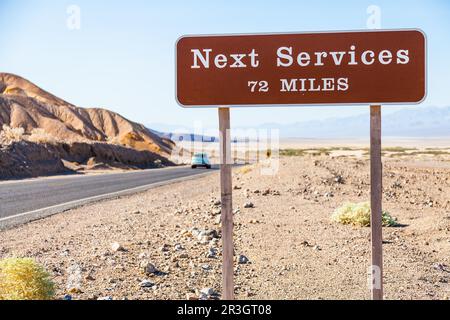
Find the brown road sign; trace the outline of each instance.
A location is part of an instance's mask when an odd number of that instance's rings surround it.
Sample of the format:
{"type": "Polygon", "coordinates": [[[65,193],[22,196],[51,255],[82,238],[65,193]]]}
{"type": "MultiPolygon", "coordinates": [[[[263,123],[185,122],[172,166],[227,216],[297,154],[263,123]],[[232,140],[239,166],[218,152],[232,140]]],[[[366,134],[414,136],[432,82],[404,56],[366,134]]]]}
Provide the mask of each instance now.
{"type": "Polygon", "coordinates": [[[424,33],[418,30],[366,31],[317,33],[239,35],[187,36],[179,39],[176,46],[177,98],[180,105],[188,107],[199,106],[238,105],[242,106],[253,105],[365,104],[420,103],[426,96],[426,39],[424,33]]]}

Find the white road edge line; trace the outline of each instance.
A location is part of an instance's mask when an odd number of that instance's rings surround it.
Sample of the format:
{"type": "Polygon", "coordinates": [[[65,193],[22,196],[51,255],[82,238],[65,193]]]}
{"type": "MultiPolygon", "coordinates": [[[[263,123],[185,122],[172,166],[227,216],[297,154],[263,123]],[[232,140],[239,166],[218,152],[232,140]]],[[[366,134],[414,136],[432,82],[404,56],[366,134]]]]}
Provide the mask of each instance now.
{"type": "MultiPolygon", "coordinates": [[[[153,188],[162,186],[183,181],[185,181],[206,176],[217,171],[211,171],[209,172],[182,177],[172,179],[132,188],[114,192],[91,197],[75,200],[31,211],[26,212],[3,218],[0,218],[0,223],[29,215],[37,214],[42,213],[49,210],[61,208],[64,211],[81,205],[85,205],[99,200],[104,200],[120,196],[128,195],[145,191],[153,188]]],[[[47,216],[53,215],[58,213],[52,213],[47,216]]]]}

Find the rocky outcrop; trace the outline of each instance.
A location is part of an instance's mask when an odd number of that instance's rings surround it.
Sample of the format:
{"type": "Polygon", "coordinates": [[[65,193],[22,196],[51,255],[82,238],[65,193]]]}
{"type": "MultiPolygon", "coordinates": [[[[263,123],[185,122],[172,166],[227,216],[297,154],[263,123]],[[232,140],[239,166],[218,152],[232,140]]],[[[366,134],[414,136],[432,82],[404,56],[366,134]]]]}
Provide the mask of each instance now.
{"type": "Polygon", "coordinates": [[[147,151],[141,151],[122,146],[99,143],[47,144],[42,144],[25,141],[19,141],[0,148],[0,180],[26,178],[72,173],[86,169],[94,168],[146,169],[173,165],[173,163],[158,154],[147,151]],[[65,165],[66,162],[74,163],[71,168],[65,165]]]}
{"type": "Polygon", "coordinates": [[[7,146],[3,146],[0,150],[0,180],[15,178],[23,178],[60,174],[67,172],[69,171],[64,165],[58,153],[48,148],[44,145],[22,141],[13,143],[7,146]]]}
{"type": "Polygon", "coordinates": [[[4,73],[0,73],[0,128],[5,124],[14,128],[21,127],[25,129],[25,133],[31,133],[32,129],[40,128],[60,142],[108,142],[119,145],[127,146],[137,150],[154,152],[167,157],[175,144],[169,139],[159,136],[142,125],[131,121],[114,112],[100,108],[81,108],[71,104],[41,89],[32,83],[16,75],[4,73]]]}

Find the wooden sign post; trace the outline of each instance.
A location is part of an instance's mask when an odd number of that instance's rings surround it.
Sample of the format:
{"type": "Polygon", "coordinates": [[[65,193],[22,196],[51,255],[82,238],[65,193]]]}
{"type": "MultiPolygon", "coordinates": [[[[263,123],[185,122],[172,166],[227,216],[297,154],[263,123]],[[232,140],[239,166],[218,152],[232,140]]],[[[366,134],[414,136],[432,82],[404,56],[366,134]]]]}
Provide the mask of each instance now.
{"type": "Polygon", "coordinates": [[[382,171],[381,148],[381,106],[377,105],[372,105],[370,108],[370,145],[371,189],[371,234],[372,256],[372,268],[371,281],[372,285],[371,289],[372,293],[372,299],[377,300],[383,300],[383,269],[382,246],[382,171]]]}
{"type": "Polygon", "coordinates": [[[361,31],[268,34],[183,36],[176,43],[176,100],[182,107],[219,107],[220,145],[220,179],[222,206],[223,270],[223,298],[227,300],[234,299],[233,266],[234,257],[233,234],[230,117],[229,107],[217,106],[239,106],[334,105],[370,105],[371,185],[371,237],[372,257],[371,261],[372,299],[383,299],[382,218],[381,110],[381,104],[416,104],[422,102],[426,95],[426,38],[421,30],[365,30],[361,31]]]}
{"type": "Polygon", "coordinates": [[[232,197],[232,181],[230,127],[230,110],[226,106],[219,109],[220,146],[220,175],[221,197],[221,203],[222,207],[221,214],[222,233],[223,253],[223,300],[234,300],[234,270],[233,263],[234,257],[233,234],[233,220],[232,197]]]}

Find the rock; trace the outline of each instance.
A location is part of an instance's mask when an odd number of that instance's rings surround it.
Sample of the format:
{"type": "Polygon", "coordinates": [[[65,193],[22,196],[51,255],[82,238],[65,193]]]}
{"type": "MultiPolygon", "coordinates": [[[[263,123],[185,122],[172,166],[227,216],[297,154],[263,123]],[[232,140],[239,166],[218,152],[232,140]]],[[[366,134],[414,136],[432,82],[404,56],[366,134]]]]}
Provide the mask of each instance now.
{"type": "Polygon", "coordinates": [[[448,272],[447,271],[447,266],[445,264],[439,263],[435,263],[434,265],[433,263],[433,268],[438,271],[448,272]]]}
{"type": "Polygon", "coordinates": [[[189,255],[187,253],[183,253],[179,255],[180,260],[181,259],[185,259],[189,258],[189,255]]]}
{"type": "Polygon", "coordinates": [[[336,182],[338,184],[343,184],[344,182],[344,180],[342,176],[338,175],[334,177],[334,182],[336,182]]]}
{"type": "Polygon", "coordinates": [[[152,282],[148,280],[145,280],[141,281],[139,285],[141,286],[139,287],[146,288],[150,288],[154,286],[154,282],[153,284],[152,282]]]}
{"type": "Polygon", "coordinates": [[[213,288],[204,288],[200,291],[200,295],[204,295],[208,297],[212,296],[216,294],[213,288]]]}
{"type": "Polygon", "coordinates": [[[207,271],[211,270],[211,266],[209,264],[205,264],[201,266],[202,270],[207,271]]]}
{"type": "Polygon", "coordinates": [[[206,256],[207,258],[212,259],[217,257],[217,249],[213,248],[210,248],[207,253],[206,256]]]}
{"type": "Polygon", "coordinates": [[[243,188],[241,187],[237,185],[236,185],[232,188],[235,190],[240,190],[243,188]]]}
{"type": "Polygon", "coordinates": [[[304,241],[300,244],[303,246],[307,247],[311,247],[311,246],[308,241],[304,241]]]}
{"type": "Polygon", "coordinates": [[[66,294],[65,296],[64,294],[63,300],[67,301],[71,301],[72,300],[72,296],[68,294],[66,294]]]}
{"type": "Polygon", "coordinates": [[[174,247],[175,251],[182,251],[186,249],[180,244],[176,244],[174,247]]]}
{"type": "Polygon", "coordinates": [[[267,189],[263,191],[262,194],[263,196],[267,196],[270,195],[271,191],[270,189],[267,189]]]}
{"type": "Polygon", "coordinates": [[[170,251],[170,245],[166,244],[164,244],[160,249],[161,252],[166,252],[170,251]]]}
{"type": "Polygon", "coordinates": [[[117,242],[115,242],[111,244],[111,247],[112,251],[117,252],[121,251],[122,252],[126,251],[124,247],[120,244],[117,242]]]}
{"type": "Polygon", "coordinates": [[[320,246],[316,245],[312,248],[317,251],[321,251],[322,250],[320,246]]]}
{"type": "Polygon", "coordinates": [[[91,275],[87,275],[85,278],[85,280],[89,281],[93,281],[96,279],[91,275]]]}
{"type": "Polygon", "coordinates": [[[245,256],[244,255],[240,255],[238,258],[238,263],[241,264],[245,264],[249,263],[249,259],[245,256]]]}
{"type": "Polygon", "coordinates": [[[254,204],[251,202],[247,202],[246,204],[245,202],[244,208],[254,208],[254,204]]]}
{"type": "Polygon", "coordinates": [[[220,206],[221,204],[221,200],[217,200],[212,204],[215,206],[220,206]]]}
{"type": "Polygon", "coordinates": [[[140,265],[143,270],[144,273],[147,274],[154,274],[158,273],[158,271],[155,265],[146,261],[142,261],[140,265]]]}
{"type": "Polygon", "coordinates": [[[198,298],[198,300],[207,300],[210,298],[208,296],[202,293],[201,293],[198,298]]]}
{"type": "Polygon", "coordinates": [[[110,296],[106,296],[104,297],[100,297],[96,300],[101,301],[111,301],[114,299],[110,296]]]}
{"type": "Polygon", "coordinates": [[[234,215],[235,213],[235,215],[240,213],[241,212],[239,208],[238,208],[234,210],[233,213],[234,215]]]}

